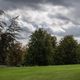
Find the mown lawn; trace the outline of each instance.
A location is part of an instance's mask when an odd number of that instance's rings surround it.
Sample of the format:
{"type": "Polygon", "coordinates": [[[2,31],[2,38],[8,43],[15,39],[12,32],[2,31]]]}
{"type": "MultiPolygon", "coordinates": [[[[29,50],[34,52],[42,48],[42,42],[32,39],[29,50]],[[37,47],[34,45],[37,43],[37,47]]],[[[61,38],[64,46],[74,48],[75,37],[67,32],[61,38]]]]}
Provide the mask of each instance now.
{"type": "Polygon", "coordinates": [[[80,80],[80,65],[66,65],[62,66],[48,66],[44,67],[46,66],[40,67],[7,67],[9,68],[4,67],[0,67],[0,80],[80,80]]]}

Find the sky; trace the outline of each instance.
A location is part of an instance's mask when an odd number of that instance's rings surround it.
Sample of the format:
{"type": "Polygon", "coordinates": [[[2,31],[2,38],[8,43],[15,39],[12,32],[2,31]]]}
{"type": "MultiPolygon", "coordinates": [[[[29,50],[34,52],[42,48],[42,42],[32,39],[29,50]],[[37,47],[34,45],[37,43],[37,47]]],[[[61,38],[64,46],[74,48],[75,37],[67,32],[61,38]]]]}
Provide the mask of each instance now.
{"type": "Polygon", "coordinates": [[[28,42],[29,37],[33,31],[34,32],[36,29],[40,28],[44,28],[42,29],[49,31],[47,32],[51,34],[52,35],[58,36],[57,37],[59,41],[60,39],[61,38],[66,35],[73,35],[78,41],[79,43],[80,41],[80,0],[0,0],[0,10],[4,10],[7,14],[14,17],[19,16],[19,20],[18,21],[20,26],[22,26],[24,31],[22,34],[21,32],[22,42],[26,43],[27,42],[28,42]]]}

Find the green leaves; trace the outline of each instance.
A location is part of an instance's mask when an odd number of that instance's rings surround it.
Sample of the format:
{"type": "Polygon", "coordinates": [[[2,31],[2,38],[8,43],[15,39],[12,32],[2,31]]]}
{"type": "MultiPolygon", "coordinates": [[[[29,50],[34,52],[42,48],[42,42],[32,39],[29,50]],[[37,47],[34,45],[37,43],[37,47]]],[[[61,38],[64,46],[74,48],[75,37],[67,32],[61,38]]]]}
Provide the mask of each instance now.
{"type": "Polygon", "coordinates": [[[74,40],[73,36],[65,36],[60,42],[59,47],[58,45],[57,51],[55,55],[55,64],[73,64],[77,63],[77,58],[76,57],[77,53],[76,55],[76,50],[78,45],[76,40],[74,40]]]}
{"type": "Polygon", "coordinates": [[[54,49],[52,49],[56,47],[56,37],[52,37],[51,35],[47,33],[48,32],[42,29],[38,29],[40,30],[36,30],[31,36],[31,38],[29,44],[29,48],[28,53],[26,59],[26,64],[31,65],[48,65],[52,63],[52,55],[51,57],[52,53],[53,55],[54,49]]]}

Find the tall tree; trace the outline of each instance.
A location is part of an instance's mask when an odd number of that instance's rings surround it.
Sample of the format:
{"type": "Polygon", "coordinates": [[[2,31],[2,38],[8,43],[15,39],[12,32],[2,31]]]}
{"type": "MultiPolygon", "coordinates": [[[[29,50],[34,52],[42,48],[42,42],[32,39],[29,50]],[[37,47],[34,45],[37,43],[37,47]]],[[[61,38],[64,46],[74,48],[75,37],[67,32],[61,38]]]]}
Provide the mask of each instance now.
{"type": "Polygon", "coordinates": [[[26,62],[25,63],[29,65],[48,65],[52,63],[51,61],[53,50],[53,46],[55,46],[56,40],[56,38],[51,36],[51,35],[47,33],[48,32],[42,29],[39,29],[35,31],[31,36],[30,43],[29,41],[29,46],[27,47],[29,47],[27,56],[26,57],[26,62]]]}
{"type": "Polygon", "coordinates": [[[6,61],[7,54],[6,53],[9,48],[10,48],[11,44],[15,43],[16,39],[16,36],[20,29],[20,26],[19,28],[17,20],[18,16],[14,18],[11,18],[10,21],[10,25],[6,25],[8,24],[4,21],[0,21],[0,50],[1,48],[0,53],[0,64],[6,64],[5,59],[6,61]]]}
{"type": "Polygon", "coordinates": [[[55,64],[73,64],[77,63],[76,53],[77,45],[78,45],[76,40],[74,40],[73,36],[67,35],[69,36],[65,36],[60,42],[59,47],[58,45],[57,51],[54,57],[55,59],[54,58],[55,62],[54,60],[55,64]]]}

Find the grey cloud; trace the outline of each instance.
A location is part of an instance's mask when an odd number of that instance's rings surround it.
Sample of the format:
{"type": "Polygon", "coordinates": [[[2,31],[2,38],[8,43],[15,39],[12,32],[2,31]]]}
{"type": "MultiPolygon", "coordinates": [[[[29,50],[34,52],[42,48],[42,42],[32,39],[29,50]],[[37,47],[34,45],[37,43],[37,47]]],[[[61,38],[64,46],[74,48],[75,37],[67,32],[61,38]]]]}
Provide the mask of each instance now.
{"type": "Polygon", "coordinates": [[[37,5],[37,3],[42,3],[46,4],[47,3],[51,3],[55,5],[59,5],[68,6],[74,5],[77,1],[77,3],[80,2],[80,0],[3,0],[5,1],[12,2],[20,4],[21,3],[29,4],[33,4],[37,5]]]}
{"type": "Polygon", "coordinates": [[[44,2],[44,0],[3,0],[1,3],[3,4],[4,6],[6,6],[7,9],[13,8],[11,9],[22,8],[22,7],[30,7],[35,9],[39,9],[40,7],[38,4],[43,3],[44,2]],[[7,6],[6,5],[7,5],[7,6]]]}
{"type": "MultiPolygon", "coordinates": [[[[79,20],[80,22],[80,13],[79,15],[80,11],[80,8],[79,10],[80,4],[80,0],[0,0],[0,9],[7,10],[13,9],[14,10],[18,8],[23,11],[25,11],[21,8],[26,7],[27,9],[27,7],[40,10],[41,8],[45,8],[43,6],[44,4],[55,5],[60,6],[60,5],[65,7],[68,8],[69,7],[70,8],[74,8],[74,11],[72,11],[70,16],[66,15],[65,17],[62,13],[62,15],[60,14],[54,15],[56,16],[50,15],[47,16],[51,19],[52,18],[54,18],[59,19],[65,21],[66,21],[66,25],[69,21],[70,22],[74,23],[75,27],[73,26],[72,28],[72,26],[66,29],[62,29],[66,32],[60,32],[62,31],[58,32],[54,32],[50,27],[51,26],[47,26],[46,23],[46,22],[42,24],[37,24],[37,22],[28,23],[31,24],[34,28],[38,29],[36,28],[39,28],[39,25],[41,26],[50,33],[53,34],[60,36],[70,35],[74,35],[76,37],[80,37],[80,32],[79,34],[80,30],[80,27],[78,25],[80,24],[79,20]],[[39,6],[39,4],[42,4],[42,6],[39,6]],[[48,27],[45,27],[46,26],[48,27]]],[[[28,29],[30,28],[26,28],[24,27],[23,31],[25,31],[25,28],[27,33],[27,34],[25,35],[27,36],[28,33],[29,36],[31,32],[32,31],[28,29]]],[[[27,22],[27,18],[25,21],[27,22]]],[[[45,10],[44,11],[45,13],[45,10]]]]}
{"type": "Polygon", "coordinates": [[[30,3],[39,3],[45,0],[5,0],[7,1],[14,2],[23,3],[21,2],[25,3],[23,2],[30,3]]]}
{"type": "Polygon", "coordinates": [[[73,6],[78,6],[80,2],[80,0],[0,0],[0,8],[5,9],[13,9],[25,7],[30,7],[36,9],[41,9],[41,5],[40,7],[39,4],[48,4],[49,3],[55,5],[60,5],[68,7],[73,6]]]}
{"type": "Polygon", "coordinates": [[[48,16],[53,19],[54,18],[62,20],[66,22],[67,25],[69,21],[70,22],[71,22],[76,25],[80,25],[80,23],[77,21],[73,19],[70,19],[72,18],[61,14],[53,15],[49,14],[48,16]]]}
{"type": "Polygon", "coordinates": [[[60,36],[73,35],[75,37],[80,37],[80,26],[73,26],[75,27],[71,27],[67,29],[62,29],[66,32],[53,32],[54,34],[60,36]]]}

